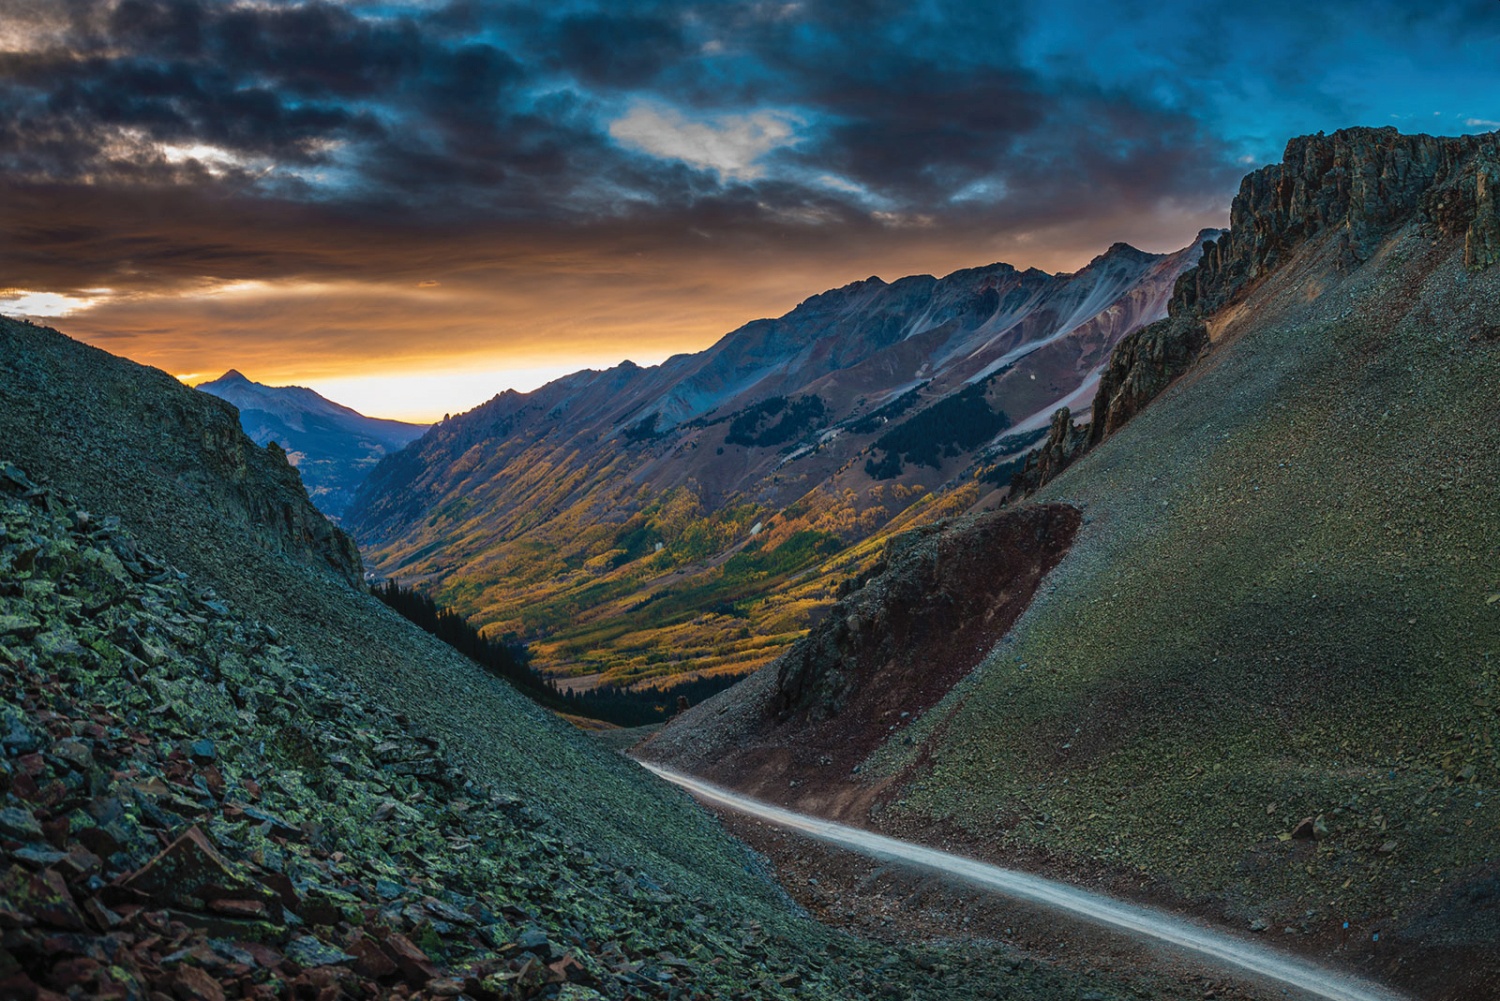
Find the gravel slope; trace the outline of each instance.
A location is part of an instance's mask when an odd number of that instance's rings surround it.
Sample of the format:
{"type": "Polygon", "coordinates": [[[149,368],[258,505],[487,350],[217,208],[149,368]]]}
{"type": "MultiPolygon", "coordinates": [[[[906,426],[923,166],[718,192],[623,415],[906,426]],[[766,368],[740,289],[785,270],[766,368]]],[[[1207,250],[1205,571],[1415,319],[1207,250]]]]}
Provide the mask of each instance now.
{"type": "MultiPolygon", "coordinates": [[[[1493,944],[1500,931],[1500,759],[1496,746],[1500,684],[1500,426],[1495,407],[1500,395],[1500,270],[1466,271],[1460,241],[1432,241],[1413,225],[1395,236],[1362,268],[1337,278],[1334,240],[1314,242],[1218,324],[1212,354],[1190,375],[1037,496],[1081,507],[1086,521],[1076,544],[1008,640],[966,687],[913,729],[926,754],[880,821],[895,829],[949,826],[997,854],[1028,855],[1084,870],[1151,873],[1153,892],[1194,902],[1207,914],[1334,953],[1432,998],[1468,998],[1500,980],[1493,944]]],[[[916,753],[892,746],[876,772],[912,764],[916,753]]]]}

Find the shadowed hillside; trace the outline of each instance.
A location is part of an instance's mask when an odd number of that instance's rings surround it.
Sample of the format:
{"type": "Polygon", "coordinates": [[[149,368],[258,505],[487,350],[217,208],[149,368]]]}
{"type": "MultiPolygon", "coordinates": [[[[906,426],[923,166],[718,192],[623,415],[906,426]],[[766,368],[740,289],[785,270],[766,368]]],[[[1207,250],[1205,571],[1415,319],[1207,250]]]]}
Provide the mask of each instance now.
{"type": "MultiPolygon", "coordinates": [[[[880,726],[879,747],[851,768],[815,770],[777,799],[818,808],[855,802],[865,823],[1179,903],[1207,917],[1333,957],[1432,999],[1482,998],[1500,979],[1493,944],[1500,931],[1500,751],[1500,663],[1500,423],[1493,418],[1500,391],[1500,271],[1486,241],[1497,220],[1489,186],[1500,173],[1496,136],[1445,140],[1381,130],[1353,130],[1289,143],[1285,162],[1248,176],[1233,206],[1233,228],[1180,283],[1170,317],[1116,351],[1114,387],[1096,404],[1093,432],[1111,431],[1043,486],[1035,501],[1079,509],[1083,524],[1071,549],[1000,644],[973,651],[972,672],[932,709],[880,726]]],[[[673,723],[643,753],[726,782],[754,781],[768,739],[789,746],[804,738],[777,716],[797,664],[861,608],[856,592],[788,658],[673,723]]],[[[885,657],[916,657],[891,633],[885,657]]]]}
{"type": "Polygon", "coordinates": [[[544,711],[365,594],[348,540],[314,511],[279,451],[254,446],[227,405],[149,370],[29,325],[0,320],[0,868],[0,997],[46,1001],[61,997],[220,999],[471,997],[477,999],[897,997],[1046,999],[1081,995],[1124,1001],[1142,988],[1173,1001],[1198,997],[1198,977],[1053,968],[995,944],[919,947],[855,939],[799,915],[749,852],[685,797],[544,711]]]}
{"type": "MultiPolygon", "coordinates": [[[[481,668],[389,611],[359,585],[357,556],[346,537],[313,508],[278,449],[257,447],[241,431],[232,408],[161,373],[74,342],[52,330],[0,320],[0,455],[40,482],[66,492],[87,511],[117,516],[145,547],[245,614],[269,624],[302,656],[367,688],[394,711],[422,720],[425,732],[445,740],[457,758],[497,782],[526,788],[535,805],[624,852],[658,857],[664,876],[692,853],[668,861],[657,854],[660,826],[646,817],[663,809],[644,806],[601,814],[600,799],[665,796],[626,763],[598,757],[580,736],[481,668]]],[[[713,850],[691,867],[709,873],[719,866],[731,882],[740,878],[738,863],[712,860],[713,850]]],[[[684,847],[710,835],[683,831],[684,847]]]]}

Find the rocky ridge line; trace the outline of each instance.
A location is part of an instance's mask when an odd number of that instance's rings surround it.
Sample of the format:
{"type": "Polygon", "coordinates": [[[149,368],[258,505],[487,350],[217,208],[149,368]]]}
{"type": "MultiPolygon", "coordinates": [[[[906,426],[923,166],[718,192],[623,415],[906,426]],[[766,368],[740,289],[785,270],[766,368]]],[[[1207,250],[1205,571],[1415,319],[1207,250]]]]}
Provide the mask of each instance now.
{"type": "Polygon", "coordinates": [[[1049,436],[1012,483],[1012,496],[1033,494],[1085,451],[1119,429],[1192,366],[1211,343],[1204,320],[1236,299],[1315,238],[1335,233],[1338,265],[1342,271],[1362,264],[1394,229],[1413,223],[1432,238],[1463,238],[1465,266],[1478,271],[1500,262],[1500,133],[1453,137],[1402,134],[1393,127],[1348,129],[1289,140],[1282,161],[1247,174],[1231,206],[1231,227],[1218,240],[1205,242],[1200,263],[1179,277],[1166,318],[1130,334],[1117,345],[1101,378],[1088,428],[1073,425],[1065,409],[1055,416],[1049,436]]]}
{"type": "Polygon", "coordinates": [[[360,585],[364,571],[353,538],[331,523],[310,503],[299,474],[279,446],[259,447],[243,433],[234,406],[186,386],[168,374],[79,343],[50,328],[0,317],[0,434],[4,456],[35,470],[47,467],[53,480],[74,483],[76,493],[98,508],[107,493],[110,509],[133,521],[178,534],[191,534],[192,526],[180,520],[190,505],[261,550],[283,554],[306,565],[329,570],[351,585],[360,585]]]}

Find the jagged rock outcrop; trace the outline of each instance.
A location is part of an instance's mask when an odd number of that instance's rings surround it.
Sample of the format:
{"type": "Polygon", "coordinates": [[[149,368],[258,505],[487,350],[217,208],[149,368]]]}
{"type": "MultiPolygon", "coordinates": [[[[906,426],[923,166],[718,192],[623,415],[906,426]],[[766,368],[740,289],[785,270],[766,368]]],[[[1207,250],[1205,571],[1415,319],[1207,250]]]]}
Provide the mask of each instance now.
{"type": "Polygon", "coordinates": [[[1298,137],[1288,143],[1282,162],[1247,174],[1232,204],[1229,233],[1207,247],[1197,269],[1183,276],[1168,312],[1174,317],[1187,310],[1202,316],[1230,301],[1244,284],[1264,277],[1310,239],[1329,232],[1338,234],[1341,267],[1348,268],[1368,259],[1383,238],[1397,227],[1415,220],[1449,237],[1463,237],[1478,251],[1470,255],[1470,267],[1487,266],[1486,247],[1495,247],[1492,236],[1497,225],[1493,192],[1500,165],[1500,134],[1451,137],[1405,135],[1391,127],[1342,129],[1332,134],[1298,137]]]}
{"type": "MultiPolygon", "coordinates": [[[[1203,319],[1232,302],[1283,264],[1311,240],[1330,235],[1337,241],[1336,266],[1345,271],[1364,262],[1394,230],[1413,223],[1437,236],[1463,239],[1466,266],[1479,271],[1500,260],[1500,133],[1454,137],[1403,134],[1391,127],[1350,129],[1291,139],[1281,162],[1247,174],[1231,207],[1231,228],[1217,240],[1205,243],[1199,265],[1180,276],[1168,307],[1168,316],[1121,339],[1100,378],[1087,435],[1088,448],[1118,430],[1193,365],[1211,341],[1203,319]]],[[[1054,428],[1052,434],[1013,485],[1012,497],[1028,495],[1057,474],[1073,457],[1077,431],[1054,428]]]]}
{"type": "Polygon", "coordinates": [[[1142,329],[1121,342],[1101,376],[1098,392],[1095,397],[1088,439],[1090,446],[1117,430],[1187,370],[1209,343],[1208,331],[1202,322],[1192,317],[1173,317],[1142,329]]]}
{"type": "Polygon", "coordinates": [[[827,617],[780,660],[774,712],[781,721],[796,715],[816,724],[845,712],[855,696],[875,694],[913,712],[931,704],[973,666],[973,658],[954,654],[988,648],[1022,609],[1043,575],[1066,552],[1079,524],[1078,511],[1065,505],[1042,505],[1022,511],[990,513],[966,524],[926,528],[893,538],[876,576],[835,605],[827,617]]]}
{"type": "Polygon", "coordinates": [[[298,474],[280,448],[260,448],[242,432],[237,411],[228,403],[191,389],[170,376],[81,344],[49,328],[0,318],[0,457],[18,463],[97,508],[118,511],[168,532],[192,533],[175,512],[191,499],[223,526],[230,526],[265,550],[332,571],[353,585],[362,579],[362,564],[355,542],[310,504],[298,474]],[[112,464],[116,476],[100,477],[99,469],[112,464]]]}
{"type": "Polygon", "coordinates": [[[1490,163],[1475,171],[1475,207],[1474,216],[1465,233],[1465,264],[1472,269],[1478,270],[1486,268],[1500,261],[1500,199],[1497,195],[1497,190],[1500,186],[1500,164],[1490,163]]]}
{"type": "Polygon", "coordinates": [[[1027,456],[1025,464],[1012,480],[1010,486],[1011,496],[1020,496],[1032,493],[1042,484],[1051,480],[1086,449],[1090,442],[1090,427],[1072,423],[1070,408],[1064,407],[1054,413],[1047,437],[1042,445],[1027,456]]]}

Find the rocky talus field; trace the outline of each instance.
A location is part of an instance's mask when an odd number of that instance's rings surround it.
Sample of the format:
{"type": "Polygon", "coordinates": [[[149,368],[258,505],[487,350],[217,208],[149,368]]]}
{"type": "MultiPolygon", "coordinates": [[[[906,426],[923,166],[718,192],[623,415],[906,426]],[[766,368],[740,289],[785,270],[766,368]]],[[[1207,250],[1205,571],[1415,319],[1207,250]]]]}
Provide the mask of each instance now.
{"type": "Polygon", "coordinates": [[[142,552],[112,518],[96,519],[6,466],[0,468],[0,563],[4,568],[0,645],[3,678],[0,835],[10,863],[0,882],[4,997],[36,996],[41,989],[92,997],[144,997],[151,989],[178,998],[400,996],[421,988],[428,996],[531,997],[564,983],[556,997],[672,996],[691,991],[782,994],[778,980],[815,973],[774,945],[751,914],[673,893],[642,872],[599,859],[528,807],[523,791],[480,784],[453,764],[441,745],[351,687],[299,659],[273,628],[241,618],[174,569],[142,552]]]}
{"type": "Polygon", "coordinates": [[[647,870],[610,858],[531,805],[525,785],[497,785],[457,763],[440,740],[347,681],[306,660],[271,626],[245,617],[180,571],[145,552],[115,518],[95,516],[8,464],[0,465],[0,941],[0,995],[8,999],[174,999],[519,998],[1057,998],[1193,997],[1191,985],[1144,979],[1060,971],[996,946],[911,947],[861,940],[814,924],[778,901],[658,882],[647,870]]]}
{"type": "MultiPolygon", "coordinates": [[[[1173,906],[1396,985],[1423,999],[1462,1001],[1500,997],[1500,463],[1500,270],[1491,254],[1500,136],[1444,139],[1359,128],[1291,142],[1284,162],[1247,176],[1233,207],[1233,227],[1180,282],[1167,319],[1121,342],[1095,400],[1092,427],[1059,419],[1033,471],[1034,504],[1072,507],[1082,521],[1072,545],[1001,642],[969,653],[971,670],[936,703],[899,706],[879,684],[891,666],[925,653],[890,631],[852,679],[890,702],[876,749],[851,766],[805,769],[798,785],[773,791],[779,801],[820,811],[860,808],[859,823],[1173,906]]],[[[772,795],[753,767],[779,748],[788,755],[841,709],[828,699],[815,727],[782,711],[810,670],[848,688],[848,662],[816,652],[848,646],[840,631],[893,616],[854,592],[799,647],[753,679],[680,716],[639,753],[772,795]]],[[[865,587],[901,595],[904,583],[876,578],[865,587]]],[[[892,559],[887,575],[915,574],[922,566],[892,559]]]]}
{"type": "Polygon", "coordinates": [[[867,940],[814,922],[769,877],[770,867],[686,797],[521,697],[354,586],[360,564],[345,538],[312,509],[285,459],[243,437],[232,408],[169,378],[31,325],[0,321],[0,998],[24,1001],[425,998],[794,998],[1199,999],[1201,975],[1111,959],[1050,962],[1046,954],[975,939],[922,944],[914,929],[867,940]]]}

